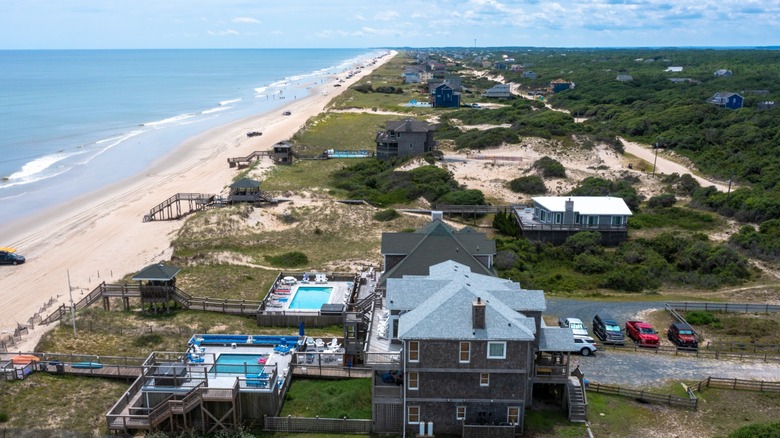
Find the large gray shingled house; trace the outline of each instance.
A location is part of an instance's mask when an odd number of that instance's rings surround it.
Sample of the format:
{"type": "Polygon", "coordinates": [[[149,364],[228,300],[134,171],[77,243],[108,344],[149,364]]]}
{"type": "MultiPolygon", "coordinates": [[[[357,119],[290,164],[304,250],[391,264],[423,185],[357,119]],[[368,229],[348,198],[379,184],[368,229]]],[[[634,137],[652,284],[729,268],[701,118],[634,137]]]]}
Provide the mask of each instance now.
{"type": "Polygon", "coordinates": [[[377,159],[386,159],[394,157],[405,157],[422,155],[434,151],[436,143],[433,138],[433,133],[434,129],[426,122],[407,119],[398,121],[386,121],[386,130],[378,132],[376,136],[377,154],[377,159]]]}

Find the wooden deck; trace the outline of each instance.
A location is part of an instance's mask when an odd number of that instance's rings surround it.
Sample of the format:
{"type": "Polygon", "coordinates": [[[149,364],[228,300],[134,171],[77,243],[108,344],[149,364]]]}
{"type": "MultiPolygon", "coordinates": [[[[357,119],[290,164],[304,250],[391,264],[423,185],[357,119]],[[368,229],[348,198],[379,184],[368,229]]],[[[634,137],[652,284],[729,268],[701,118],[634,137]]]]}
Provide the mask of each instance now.
{"type": "Polygon", "coordinates": [[[273,151],[255,151],[244,157],[227,158],[227,162],[231,168],[235,167],[240,168],[249,166],[253,161],[258,160],[263,157],[273,157],[273,151]]]}

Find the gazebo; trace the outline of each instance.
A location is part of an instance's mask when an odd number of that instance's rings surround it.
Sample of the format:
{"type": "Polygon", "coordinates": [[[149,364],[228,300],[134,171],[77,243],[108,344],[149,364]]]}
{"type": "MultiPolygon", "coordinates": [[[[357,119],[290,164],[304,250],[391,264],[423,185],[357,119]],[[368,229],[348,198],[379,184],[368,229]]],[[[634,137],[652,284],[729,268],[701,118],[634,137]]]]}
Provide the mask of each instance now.
{"type": "Polygon", "coordinates": [[[266,194],[260,190],[260,181],[244,178],[235,182],[229,186],[230,190],[228,197],[228,202],[232,204],[238,202],[246,202],[255,203],[268,200],[266,194]]]}
{"type": "Polygon", "coordinates": [[[139,288],[140,290],[141,308],[145,310],[145,304],[149,303],[156,313],[158,303],[163,304],[167,313],[169,309],[168,305],[170,301],[174,300],[177,293],[175,276],[180,272],[180,268],[172,265],[154,264],[146,267],[133,276],[131,280],[140,282],[139,288]]]}

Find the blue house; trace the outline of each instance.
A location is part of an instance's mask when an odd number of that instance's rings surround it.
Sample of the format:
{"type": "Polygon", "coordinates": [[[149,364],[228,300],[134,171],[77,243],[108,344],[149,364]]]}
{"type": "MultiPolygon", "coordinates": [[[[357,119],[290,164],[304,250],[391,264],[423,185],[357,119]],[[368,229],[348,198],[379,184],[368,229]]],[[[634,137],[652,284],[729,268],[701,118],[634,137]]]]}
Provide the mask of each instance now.
{"type": "Polygon", "coordinates": [[[451,107],[460,107],[460,93],[456,92],[446,83],[441,83],[435,87],[431,96],[433,107],[437,108],[440,107],[444,108],[451,107]]]}
{"type": "Polygon", "coordinates": [[[737,93],[729,92],[718,92],[713,95],[707,102],[720,106],[721,108],[734,109],[739,109],[743,107],[743,97],[737,93]]]}

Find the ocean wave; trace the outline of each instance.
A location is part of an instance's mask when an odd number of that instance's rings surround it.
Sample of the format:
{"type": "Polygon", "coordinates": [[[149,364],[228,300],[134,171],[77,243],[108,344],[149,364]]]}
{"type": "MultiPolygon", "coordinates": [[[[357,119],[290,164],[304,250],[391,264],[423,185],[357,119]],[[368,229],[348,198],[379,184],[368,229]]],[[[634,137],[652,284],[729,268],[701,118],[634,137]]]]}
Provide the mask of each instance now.
{"type": "Polygon", "coordinates": [[[201,114],[206,115],[204,114],[209,114],[226,110],[233,108],[233,106],[219,106],[221,107],[217,107],[202,111],[201,114]]]}
{"type": "Polygon", "coordinates": [[[193,117],[197,114],[189,113],[187,114],[183,114],[168,118],[157,121],[150,122],[141,124],[140,126],[149,127],[156,127],[162,125],[174,123],[193,117]]]}
{"type": "Polygon", "coordinates": [[[255,92],[259,94],[264,93],[267,89],[267,87],[263,86],[264,87],[259,87],[254,89],[255,92]]]}
{"type": "Polygon", "coordinates": [[[85,160],[82,161],[78,164],[86,164],[110,149],[120,144],[126,140],[140,134],[147,132],[143,130],[135,130],[118,136],[105,139],[97,141],[96,144],[101,145],[107,143],[111,143],[106,146],[102,147],[99,149],[85,160]]]}
{"type": "Polygon", "coordinates": [[[0,184],[0,188],[6,188],[19,185],[26,184],[59,175],[69,170],[69,167],[63,166],[53,167],[54,165],[74,156],[86,153],[86,151],[78,151],[76,152],[60,152],[43,156],[35,159],[24,164],[20,170],[4,178],[0,184]]]}
{"type": "Polygon", "coordinates": [[[237,99],[233,99],[221,101],[219,103],[220,106],[224,106],[229,104],[238,102],[242,100],[242,98],[235,98],[237,99]]]}

